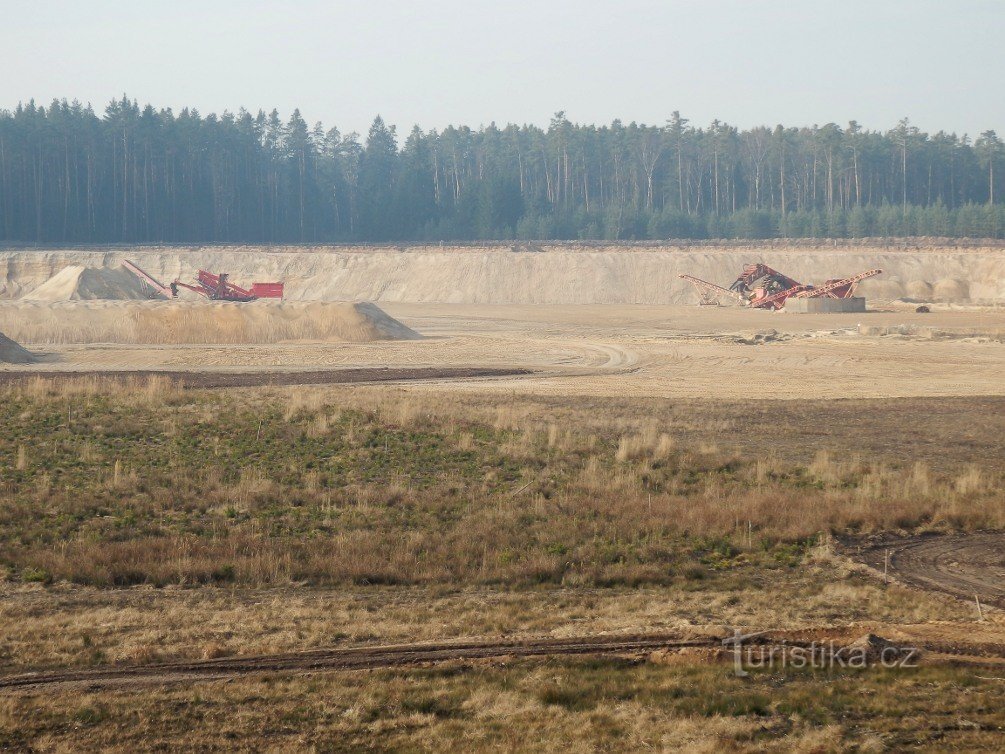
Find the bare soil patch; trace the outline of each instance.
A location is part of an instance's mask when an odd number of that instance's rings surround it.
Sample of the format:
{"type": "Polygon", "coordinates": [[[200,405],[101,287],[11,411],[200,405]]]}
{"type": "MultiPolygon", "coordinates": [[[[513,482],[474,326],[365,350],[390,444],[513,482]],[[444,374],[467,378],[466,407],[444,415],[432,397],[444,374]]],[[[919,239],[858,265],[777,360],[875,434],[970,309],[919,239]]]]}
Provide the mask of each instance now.
{"type": "MultiPolygon", "coordinates": [[[[977,246],[895,247],[883,242],[835,246],[814,243],[781,245],[760,242],[744,244],[490,243],[440,246],[258,246],[126,247],[112,250],[54,249],[0,251],[0,274],[11,297],[33,293],[64,269],[82,267],[114,270],[128,258],[162,281],[191,277],[199,268],[229,272],[235,280],[284,280],[289,300],[364,300],[382,302],[464,303],[643,304],[694,303],[697,299],[690,285],[678,277],[683,272],[728,286],[745,263],[761,261],[801,281],[816,283],[878,266],[885,274],[861,287],[867,298],[897,298],[923,294],[937,301],[1002,301],[1005,297],[1002,285],[1005,254],[997,243],[977,246]]],[[[73,295],[79,273],[72,269],[41,295],[73,295]]]]}
{"type": "Polygon", "coordinates": [[[845,552],[879,572],[887,571],[889,576],[901,582],[921,589],[941,591],[965,599],[974,600],[975,596],[987,604],[1005,608],[1005,532],[985,532],[981,533],[945,535],[925,535],[899,538],[883,537],[864,543],[843,545],[845,552]]]}

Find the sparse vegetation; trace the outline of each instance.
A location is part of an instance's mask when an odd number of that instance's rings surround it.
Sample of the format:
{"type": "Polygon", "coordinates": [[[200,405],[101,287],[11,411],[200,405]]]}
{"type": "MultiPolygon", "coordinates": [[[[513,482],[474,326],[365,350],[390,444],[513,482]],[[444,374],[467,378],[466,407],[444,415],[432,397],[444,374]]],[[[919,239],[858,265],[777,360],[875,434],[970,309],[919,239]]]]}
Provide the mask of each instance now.
{"type": "Polygon", "coordinates": [[[44,740],[49,746],[124,751],[146,748],[315,750],[395,750],[426,751],[571,750],[803,751],[807,752],[904,750],[908,748],[972,750],[997,748],[1003,723],[999,681],[975,679],[966,669],[950,668],[904,672],[875,670],[777,674],[757,673],[746,679],[735,678],[722,665],[661,665],[613,660],[531,661],[477,667],[477,672],[461,672],[457,666],[302,677],[264,677],[186,687],[81,693],[76,691],[0,700],[0,748],[20,749],[44,740]]]}
{"type": "Polygon", "coordinates": [[[621,585],[686,583],[711,570],[791,567],[823,534],[898,529],[1000,528],[1004,526],[1002,470],[936,472],[922,461],[904,465],[885,459],[820,455],[807,465],[728,449],[715,438],[679,439],[652,418],[639,422],[615,416],[586,427],[557,423],[514,407],[498,410],[493,420],[473,420],[449,405],[391,390],[348,393],[320,390],[226,393],[182,391],[157,379],[133,384],[93,380],[56,383],[41,380],[6,390],[0,409],[0,536],[4,544],[0,560],[11,580],[67,581],[102,586],[141,584],[507,584],[621,585]]]}
{"type": "Polygon", "coordinates": [[[524,637],[650,632],[688,633],[698,626],[814,627],[839,622],[917,624],[930,620],[957,621],[972,632],[977,616],[972,605],[938,594],[925,594],[873,580],[821,548],[815,548],[798,568],[713,570],[697,565],[701,576],[671,586],[613,587],[603,588],[544,585],[521,589],[498,586],[458,587],[440,584],[414,587],[359,586],[317,589],[303,585],[243,587],[221,582],[219,587],[110,589],[59,583],[0,583],[0,672],[13,673],[36,668],[197,660],[207,655],[250,655],[352,646],[492,637],[524,637]]]}
{"type": "MultiPolygon", "coordinates": [[[[1002,527],[1003,470],[986,405],[938,406],[952,418],[918,408],[877,408],[868,437],[857,431],[856,405],[753,404],[701,408],[651,401],[517,399],[410,391],[389,387],[187,391],[165,379],[37,380],[3,388],[0,398],[0,662],[3,671],[193,660],[338,646],[465,638],[708,630],[731,625],[809,627],[856,621],[912,625],[936,619],[975,627],[973,606],[875,581],[833,553],[827,542],[831,533],[1002,527]],[[820,410],[830,416],[827,446],[790,435],[765,442],[749,429],[771,421],[813,428],[820,410]],[[948,428],[949,441],[903,454],[908,426],[931,420],[948,428]],[[967,424],[969,440],[954,446],[954,421],[967,424]]],[[[863,751],[909,746],[989,747],[999,725],[998,685],[965,669],[763,674],[740,681],[723,665],[701,657],[668,658],[488,662],[361,674],[247,677],[195,686],[15,695],[0,700],[0,748],[148,748],[171,744],[193,748],[498,749],[579,747],[863,751]],[[953,711],[930,713],[951,695],[953,711]]]]}

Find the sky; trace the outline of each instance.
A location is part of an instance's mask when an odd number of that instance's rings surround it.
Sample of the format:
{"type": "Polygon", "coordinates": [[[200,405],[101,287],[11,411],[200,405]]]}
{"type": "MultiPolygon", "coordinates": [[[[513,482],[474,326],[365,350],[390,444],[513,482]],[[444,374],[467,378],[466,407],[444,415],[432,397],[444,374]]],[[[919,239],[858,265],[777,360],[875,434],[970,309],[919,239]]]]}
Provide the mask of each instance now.
{"type": "Polygon", "coordinates": [[[203,113],[277,108],[284,119],[297,107],[308,121],[364,134],[377,113],[404,134],[416,123],[425,130],[461,124],[474,128],[494,122],[545,125],[558,110],[577,123],[637,122],[662,125],[675,109],[697,126],[719,119],[740,127],[858,122],[867,129],[888,130],[905,116],[923,130],[976,134],[992,128],[1005,135],[1005,103],[1000,82],[1005,69],[1005,0],[476,0],[326,0],[0,0],[0,110],[33,99],[40,105],[59,97],[91,104],[98,110],[122,94],[155,107],[194,107],[203,113]]]}

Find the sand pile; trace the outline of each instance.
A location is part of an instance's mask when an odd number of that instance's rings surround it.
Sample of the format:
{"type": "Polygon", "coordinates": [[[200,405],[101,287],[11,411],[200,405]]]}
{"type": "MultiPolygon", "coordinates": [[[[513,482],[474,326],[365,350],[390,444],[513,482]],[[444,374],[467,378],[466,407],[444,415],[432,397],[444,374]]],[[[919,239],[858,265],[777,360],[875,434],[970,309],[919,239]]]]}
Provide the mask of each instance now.
{"type": "MultiPolygon", "coordinates": [[[[198,268],[228,272],[237,284],[248,285],[255,281],[284,281],[287,300],[499,304],[689,304],[698,301],[693,288],[677,276],[684,272],[725,286],[734,280],[744,264],[761,261],[801,281],[815,284],[877,267],[885,270],[883,276],[862,282],[860,292],[869,299],[894,300],[932,289],[943,300],[999,303],[1005,301],[1005,248],[897,248],[886,246],[813,247],[641,245],[487,244],[482,246],[332,247],[141,247],[112,251],[48,250],[0,251],[0,275],[10,291],[30,291],[29,300],[71,300],[99,294],[112,299],[125,297],[119,284],[104,287],[105,273],[118,271],[123,260],[130,259],[162,281],[193,279],[198,268]],[[102,285],[84,286],[67,267],[87,267],[86,281],[100,271],[102,285]]],[[[143,297],[138,281],[127,280],[134,297],[143,297]]]]}
{"type": "Polygon", "coordinates": [[[31,353],[9,338],[0,331],[0,363],[15,364],[21,364],[30,363],[35,360],[31,353]]]}
{"type": "Polygon", "coordinates": [[[965,303],[971,301],[970,286],[966,280],[952,277],[944,277],[933,282],[926,280],[912,280],[905,283],[897,278],[886,278],[882,276],[861,282],[858,293],[871,299],[886,300],[904,299],[913,302],[965,303]]]}
{"type": "Polygon", "coordinates": [[[869,301],[875,300],[890,301],[901,299],[908,295],[904,284],[894,276],[881,275],[861,282],[856,289],[856,295],[865,297],[869,301]]]}
{"type": "Polygon", "coordinates": [[[110,268],[88,267],[81,265],[69,265],[23,297],[23,301],[51,302],[85,300],[142,300],[150,297],[148,291],[134,275],[122,267],[110,268]]]}
{"type": "Polygon", "coordinates": [[[139,302],[93,302],[19,303],[0,304],[0,327],[22,341],[44,344],[93,343],[165,344],[219,344],[272,343],[301,340],[355,343],[419,338],[418,334],[370,303],[282,302],[254,302],[250,303],[157,301],[139,302]]]}
{"type": "Polygon", "coordinates": [[[933,288],[932,284],[926,281],[911,281],[904,287],[908,300],[915,301],[929,302],[933,301],[933,288]]]}
{"type": "Polygon", "coordinates": [[[952,278],[944,278],[934,283],[933,290],[933,300],[940,302],[957,302],[969,299],[969,287],[966,281],[952,278]]]}

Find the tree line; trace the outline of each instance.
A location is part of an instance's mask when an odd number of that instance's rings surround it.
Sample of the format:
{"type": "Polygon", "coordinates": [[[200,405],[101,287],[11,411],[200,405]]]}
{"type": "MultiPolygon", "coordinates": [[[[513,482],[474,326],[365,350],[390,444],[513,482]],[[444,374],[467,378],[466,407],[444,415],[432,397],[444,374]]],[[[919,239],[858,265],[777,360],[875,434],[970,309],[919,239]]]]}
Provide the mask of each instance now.
{"type": "Polygon", "coordinates": [[[297,110],[285,121],[276,110],[202,115],[194,109],[155,109],[124,97],[111,102],[100,115],[89,106],[63,100],[42,108],[33,102],[0,112],[0,240],[31,243],[172,242],[385,242],[499,239],[606,239],[933,236],[1004,237],[1005,187],[1000,185],[1005,149],[993,130],[974,138],[943,132],[925,134],[905,119],[887,132],[865,130],[859,124],[739,129],[717,120],[698,127],[676,112],[662,125],[614,122],[604,126],[575,124],[559,111],[546,129],[526,124],[422,131],[417,125],[403,139],[378,116],[365,137],[308,124],[297,110]]]}

